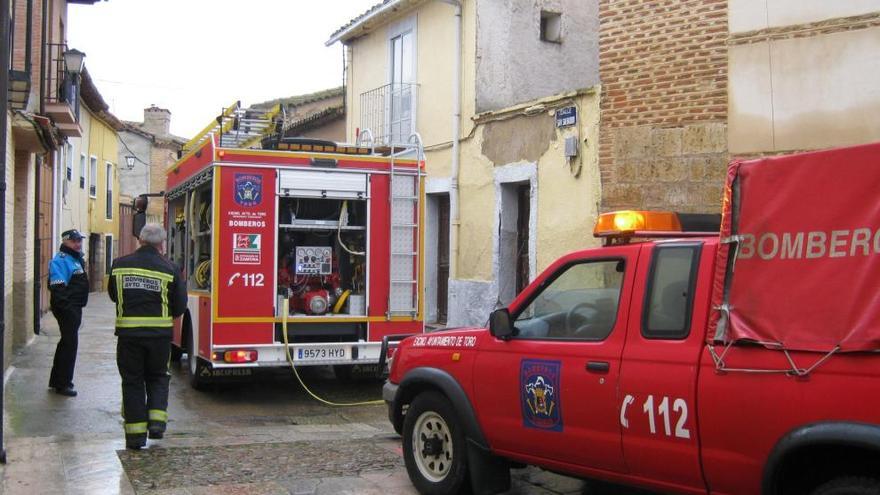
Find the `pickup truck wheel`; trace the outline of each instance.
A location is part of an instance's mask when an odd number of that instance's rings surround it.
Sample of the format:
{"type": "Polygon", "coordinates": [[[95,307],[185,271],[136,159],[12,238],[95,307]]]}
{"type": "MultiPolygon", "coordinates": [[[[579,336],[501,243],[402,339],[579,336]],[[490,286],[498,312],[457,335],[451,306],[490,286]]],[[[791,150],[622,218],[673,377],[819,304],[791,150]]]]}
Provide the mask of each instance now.
{"type": "Polygon", "coordinates": [[[404,459],[408,474],[419,493],[427,495],[459,493],[467,478],[467,455],[464,434],[452,407],[446,398],[435,392],[426,392],[417,396],[410,406],[405,417],[403,432],[403,447],[404,459]]]}
{"type": "Polygon", "coordinates": [[[840,477],[821,485],[812,492],[811,495],[880,495],[880,479],[867,477],[861,477],[853,476],[851,477],[840,477]]]}

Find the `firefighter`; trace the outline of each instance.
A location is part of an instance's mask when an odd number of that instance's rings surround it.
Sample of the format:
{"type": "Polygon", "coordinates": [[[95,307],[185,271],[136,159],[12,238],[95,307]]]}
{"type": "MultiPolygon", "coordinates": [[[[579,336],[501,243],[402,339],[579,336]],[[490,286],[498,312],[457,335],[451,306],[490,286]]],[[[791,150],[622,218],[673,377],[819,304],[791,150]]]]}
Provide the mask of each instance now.
{"type": "Polygon", "coordinates": [[[83,236],[74,229],[62,232],[62,244],[58,252],[50,262],[49,271],[50,308],[58,323],[61,337],[57,345],[48,386],[58,394],[74,398],[77,394],[72,380],[74,372],[78,343],[78,330],[81,323],[82,309],[88,302],[89,283],[81,250],[83,236]]]}
{"type": "Polygon", "coordinates": [[[139,235],[140,247],[134,253],[114,260],[108,288],[109,296],[116,304],[117,363],[122,382],[122,400],[126,448],[136,450],[146,445],[147,436],[152,439],[160,439],[164,436],[167,420],[167,409],[170,375],[169,371],[170,347],[173,326],[185,310],[187,299],[186,287],[177,269],[161,252],[166,237],[164,228],[156,224],[146,224],[139,235]]]}

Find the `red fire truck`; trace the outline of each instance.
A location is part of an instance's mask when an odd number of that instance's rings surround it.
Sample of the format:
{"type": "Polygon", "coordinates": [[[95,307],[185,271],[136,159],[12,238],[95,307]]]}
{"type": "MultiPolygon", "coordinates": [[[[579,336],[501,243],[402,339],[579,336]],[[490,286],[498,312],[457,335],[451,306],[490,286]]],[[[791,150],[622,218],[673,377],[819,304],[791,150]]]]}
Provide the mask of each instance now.
{"type": "Polygon", "coordinates": [[[338,374],[348,374],[353,366],[377,365],[383,337],[392,334],[411,334],[423,332],[422,279],[424,164],[420,141],[415,135],[409,144],[380,147],[367,143],[348,145],[319,140],[281,138],[273,111],[258,115],[234,105],[188,144],[181,159],[168,171],[165,199],[169,258],[178,265],[188,282],[188,309],[173,337],[173,358],[189,353],[190,382],[196,388],[218,377],[250,375],[255,368],[288,366],[286,341],[295,366],[332,365],[338,374]]]}

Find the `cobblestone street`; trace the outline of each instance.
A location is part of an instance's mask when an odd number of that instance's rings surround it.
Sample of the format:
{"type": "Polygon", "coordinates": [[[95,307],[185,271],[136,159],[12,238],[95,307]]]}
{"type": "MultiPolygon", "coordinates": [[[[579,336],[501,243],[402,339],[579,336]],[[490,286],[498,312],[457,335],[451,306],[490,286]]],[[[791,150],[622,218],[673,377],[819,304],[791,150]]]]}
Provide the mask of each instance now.
{"type": "MultiPolygon", "coordinates": [[[[46,388],[58,331],[52,316],[43,319],[43,333],[14,357],[12,372],[7,373],[5,440],[9,462],[2,469],[4,494],[113,494],[192,495],[211,493],[272,494],[332,494],[339,493],[414,494],[402,461],[399,436],[392,431],[383,405],[334,408],[323,406],[309,397],[291,375],[264,376],[246,383],[234,383],[199,392],[189,388],[185,366],[173,366],[168,431],[164,440],[150,441],[147,450],[124,451],[120,405],[120,383],[115,363],[114,308],[104,294],[94,292],[84,313],[75,381],[80,396],[65,399],[46,388]]],[[[330,368],[304,369],[303,379],[318,394],[337,401],[357,401],[380,398],[381,382],[376,380],[336,381],[330,368]]],[[[531,468],[515,470],[513,494],[588,493],[583,482],[531,468]]]]}

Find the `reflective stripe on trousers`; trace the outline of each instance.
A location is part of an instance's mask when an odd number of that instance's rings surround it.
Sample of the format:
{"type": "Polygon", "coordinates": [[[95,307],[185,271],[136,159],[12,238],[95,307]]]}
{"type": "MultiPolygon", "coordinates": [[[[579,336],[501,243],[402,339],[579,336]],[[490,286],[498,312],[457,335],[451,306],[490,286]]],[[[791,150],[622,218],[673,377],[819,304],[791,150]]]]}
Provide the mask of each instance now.
{"type": "Polygon", "coordinates": [[[138,422],[134,423],[124,423],[124,430],[126,435],[134,435],[143,434],[147,433],[147,422],[138,422]]]}
{"type": "Polygon", "coordinates": [[[168,416],[166,411],[155,409],[150,409],[148,412],[148,417],[150,422],[158,422],[167,423],[168,416]]]}

